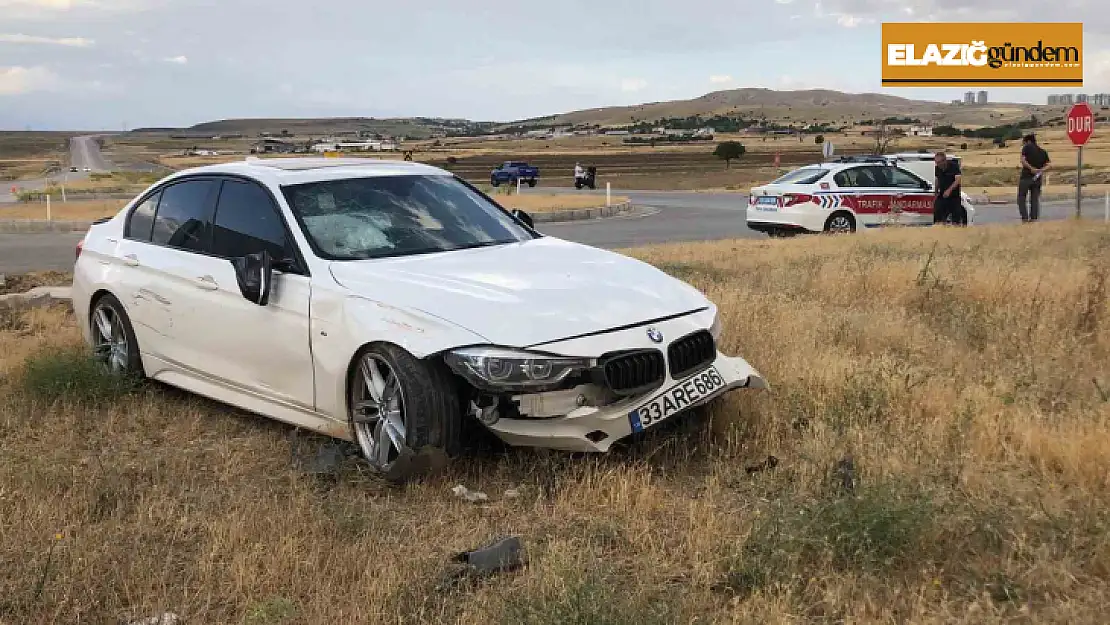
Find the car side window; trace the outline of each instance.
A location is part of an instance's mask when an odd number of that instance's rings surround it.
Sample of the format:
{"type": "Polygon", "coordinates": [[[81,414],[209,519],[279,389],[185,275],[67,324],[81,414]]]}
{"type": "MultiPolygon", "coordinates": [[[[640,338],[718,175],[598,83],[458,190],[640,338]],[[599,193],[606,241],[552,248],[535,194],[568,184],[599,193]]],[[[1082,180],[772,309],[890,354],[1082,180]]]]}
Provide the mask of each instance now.
{"type": "Polygon", "coordinates": [[[901,169],[892,167],[890,173],[891,186],[899,188],[921,190],[923,185],[923,181],[912,174],[901,169]]]}
{"type": "Polygon", "coordinates": [[[838,187],[849,188],[862,187],[871,185],[864,184],[865,180],[861,174],[865,168],[861,167],[855,167],[843,170],[834,175],[834,180],[838,187]]]}
{"type": "Polygon", "coordinates": [[[270,195],[257,183],[235,180],[224,180],[213,223],[212,253],[223,258],[235,258],[266,250],[274,260],[283,260],[292,255],[284,224],[270,195]]]}
{"type": "Polygon", "coordinates": [[[127,238],[145,242],[150,242],[156,211],[162,191],[158,191],[134,208],[127,221],[124,236],[127,238]]]}
{"type": "Polygon", "coordinates": [[[212,179],[189,180],[171,185],[163,190],[154,221],[151,242],[155,244],[164,245],[197,252],[207,252],[213,194],[217,187],[219,181],[212,179]]]}

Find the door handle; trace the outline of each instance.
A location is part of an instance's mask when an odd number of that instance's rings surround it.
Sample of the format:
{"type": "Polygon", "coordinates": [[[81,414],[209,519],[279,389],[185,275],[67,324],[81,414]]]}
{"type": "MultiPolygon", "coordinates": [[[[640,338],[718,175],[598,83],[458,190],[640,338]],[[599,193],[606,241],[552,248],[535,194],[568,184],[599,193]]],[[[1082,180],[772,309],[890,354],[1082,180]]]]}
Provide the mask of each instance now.
{"type": "Polygon", "coordinates": [[[218,285],[213,277],[209,275],[202,276],[199,276],[196,283],[198,287],[207,290],[215,290],[219,288],[218,285]]]}
{"type": "Polygon", "coordinates": [[[127,254],[122,257],[124,264],[128,266],[138,266],[140,263],[135,254],[127,254]]]}

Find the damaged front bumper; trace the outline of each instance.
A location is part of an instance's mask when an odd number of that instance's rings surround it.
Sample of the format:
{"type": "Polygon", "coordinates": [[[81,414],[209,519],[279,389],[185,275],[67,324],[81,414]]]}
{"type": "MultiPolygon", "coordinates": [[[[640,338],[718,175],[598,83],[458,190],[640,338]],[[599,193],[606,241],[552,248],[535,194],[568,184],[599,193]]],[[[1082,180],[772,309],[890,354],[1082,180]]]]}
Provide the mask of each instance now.
{"type": "Polygon", "coordinates": [[[744,358],[725,356],[718,351],[716,359],[707,367],[678,380],[667,377],[663,383],[652,391],[602,406],[581,405],[590,401],[590,389],[583,387],[562,391],[513,397],[522,414],[530,416],[518,418],[499,418],[485,426],[508,445],[546,448],[576,452],[606,452],[617,441],[682,415],[691,409],[705,404],[730,391],[741,388],[768,388],[768,383],[744,358]]]}

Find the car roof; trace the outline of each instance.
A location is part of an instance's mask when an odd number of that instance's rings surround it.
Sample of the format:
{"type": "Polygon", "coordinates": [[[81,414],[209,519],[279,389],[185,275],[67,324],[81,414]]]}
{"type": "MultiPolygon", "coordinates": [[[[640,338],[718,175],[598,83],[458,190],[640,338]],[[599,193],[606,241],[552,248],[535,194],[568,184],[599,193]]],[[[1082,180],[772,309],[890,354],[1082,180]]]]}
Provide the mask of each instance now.
{"type": "Polygon", "coordinates": [[[266,158],[249,157],[244,160],[190,168],[176,172],[167,179],[190,175],[209,174],[227,174],[244,176],[279,186],[340,179],[405,175],[454,176],[451,172],[426,164],[410,161],[368,158],[290,157],[266,158]]]}

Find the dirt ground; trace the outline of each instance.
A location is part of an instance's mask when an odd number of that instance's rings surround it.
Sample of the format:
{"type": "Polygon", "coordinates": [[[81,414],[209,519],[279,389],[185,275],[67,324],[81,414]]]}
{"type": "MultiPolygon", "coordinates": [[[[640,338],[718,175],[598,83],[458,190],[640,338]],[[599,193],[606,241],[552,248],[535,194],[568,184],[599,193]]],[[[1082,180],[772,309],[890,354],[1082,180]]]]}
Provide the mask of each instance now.
{"type": "Polygon", "coordinates": [[[724,329],[721,350],[747,358],[772,384],[768,392],[738,391],[712,404],[704,420],[678,419],[601,457],[511,450],[473,452],[436,477],[402,488],[388,487],[351,457],[321,475],[305,467],[324,439],[155,384],[123,387],[86,363],[73,317],[62,308],[7,315],[0,328],[0,624],[116,623],[173,611],[189,623],[445,623],[662,625],[674,623],[899,622],[930,623],[1103,623],[1110,586],[1110,311],[1107,292],[1110,226],[1061,222],[1034,225],[894,230],[851,236],[670,245],[627,252],[703,289],[720,307],[724,329]],[[487,578],[454,577],[453,555],[511,534],[525,544],[526,567],[487,578]],[[451,494],[457,484],[489,494],[488,502],[473,505],[451,494]]]}

